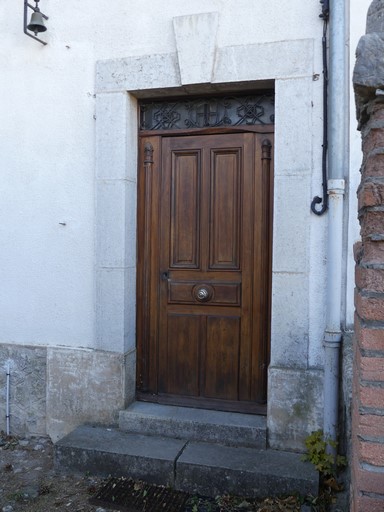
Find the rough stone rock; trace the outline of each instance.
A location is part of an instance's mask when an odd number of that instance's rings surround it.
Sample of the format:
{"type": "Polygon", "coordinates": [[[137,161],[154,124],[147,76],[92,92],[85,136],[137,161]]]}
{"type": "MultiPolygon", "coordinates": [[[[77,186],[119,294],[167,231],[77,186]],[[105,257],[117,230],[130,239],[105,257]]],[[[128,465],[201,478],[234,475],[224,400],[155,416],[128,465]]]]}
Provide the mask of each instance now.
{"type": "Polygon", "coordinates": [[[26,487],[23,491],[23,495],[24,499],[32,499],[37,498],[37,497],[39,494],[39,486],[38,486],[34,485],[36,486],[32,486],[26,487]]]}
{"type": "Polygon", "coordinates": [[[368,116],[367,109],[368,103],[377,97],[377,90],[384,90],[384,60],[381,58],[384,53],[384,0],[375,0],[371,5],[368,12],[366,34],[360,40],[356,52],[356,61],[353,76],[353,81],[355,92],[357,113],[357,117],[361,124],[365,123],[368,116]]]}
{"type": "Polygon", "coordinates": [[[371,4],[368,11],[367,18],[367,24],[366,33],[384,32],[384,0],[374,0],[371,4]]]}
{"type": "Polygon", "coordinates": [[[371,33],[364,36],[360,39],[356,52],[356,62],[354,70],[353,79],[355,87],[367,87],[371,89],[375,89],[382,87],[384,83],[384,61],[377,56],[382,54],[384,47],[384,32],[382,33],[371,33]]]}

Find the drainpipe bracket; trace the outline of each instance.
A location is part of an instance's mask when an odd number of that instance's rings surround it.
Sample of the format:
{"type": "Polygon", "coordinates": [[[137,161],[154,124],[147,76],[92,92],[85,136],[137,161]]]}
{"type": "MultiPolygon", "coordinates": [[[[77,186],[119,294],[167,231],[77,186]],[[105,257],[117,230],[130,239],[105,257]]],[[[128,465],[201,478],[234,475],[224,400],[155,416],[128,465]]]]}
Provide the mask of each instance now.
{"type": "Polygon", "coordinates": [[[328,194],[331,195],[337,194],[344,195],[345,191],[345,180],[343,179],[328,179],[327,186],[328,184],[328,194]]]}

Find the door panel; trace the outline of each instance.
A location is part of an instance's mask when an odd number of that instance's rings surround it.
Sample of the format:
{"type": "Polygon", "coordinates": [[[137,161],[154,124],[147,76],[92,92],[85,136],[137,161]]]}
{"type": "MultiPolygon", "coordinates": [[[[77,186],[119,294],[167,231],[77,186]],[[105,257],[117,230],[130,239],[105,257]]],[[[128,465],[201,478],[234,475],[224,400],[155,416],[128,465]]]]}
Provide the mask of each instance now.
{"type": "Polygon", "coordinates": [[[210,171],[211,191],[209,199],[210,209],[210,217],[209,221],[210,229],[209,237],[210,243],[210,269],[238,269],[240,260],[239,247],[241,219],[240,205],[242,172],[241,171],[241,150],[229,151],[221,151],[212,151],[212,159],[210,171]]]}
{"type": "Polygon", "coordinates": [[[205,362],[205,379],[204,396],[212,398],[216,398],[228,400],[238,400],[239,370],[240,325],[240,317],[207,316],[207,328],[205,362]]]}
{"type": "Polygon", "coordinates": [[[138,367],[138,386],[140,398],[171,403],[240,411],[259,411],[266,398],[266,375],[268,356],[270,261],[270,165],[263,164],[262,136],[251,133],[200,136],[152,137],[151,145],[158,149],[151,168],[143,166],[146,177],[139,174],[139,192],[138,367]],[[140,233],[142,228],[149,229],[149,234],[140,233]]]}
{"type": "Polygon", "coordinates": [[[172,170],[170,178],[171,190],[171,204],[170,225],[171,237],[170,241],[171,249],[171,257],[170,266],[173,268],[198,268],[200,257],[199,246],[200,234],[200,221],[201,187],[200,183],[201,179],[201,174],[200,151],[193,153],[176,152],[172,153],[172,170]]]}
{"type": "Polygon", "coordinates": [[[164,337],[165,342],[162,348],[163,353],[160,358],[160,372],[159,393],[165,393],[178,394],[186,396],[196,396],[199,392],[199,376],[196,370],[199,363],[199,345],[201,337],[201,317],[178,314],[169,314],[167,320],[165,327],[167,331],[162,333],[164,337]]]}

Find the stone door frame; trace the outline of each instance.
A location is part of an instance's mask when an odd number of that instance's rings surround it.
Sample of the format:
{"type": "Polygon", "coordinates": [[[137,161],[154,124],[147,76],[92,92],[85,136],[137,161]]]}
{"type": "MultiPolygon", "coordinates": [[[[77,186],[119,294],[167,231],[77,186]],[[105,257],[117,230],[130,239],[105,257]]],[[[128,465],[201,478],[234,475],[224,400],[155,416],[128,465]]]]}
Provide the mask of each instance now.
{"type": "Polygon", "coordinates": [[[134,56],[97,62],[96,79],[96,291],[96,329],[97,349],[124,354],[126,358],[125,400],[127,404],[134,398],[135,386],[136,218],[138,130],[137,125],[137,99],[145,97],[163,97],[181,94],[202,94],[265,87],[275,83],[275,159],[273,221],[271,361],[269,372],[268,428],[270,445],[276,448],[300,448],[307,431],[321,424],[322,406],[322,370],[314,354],[319,352],[319,346],[312,346],[309,335],[311,282],[309,273],[310,263],[311,228],[308,211],[312,193],[313,156],[312,151],[312,107],[313,87],[322,85],[313,83],[315,40],[307,39],[225,47],[217,47],[216,37],[219,21],[219,13],[206,13],[174,18],[173,23],[177,51],[163,54],[134,56]],[[291,306],[289,326],[284,315],[288,302],[291,306]],[[293,401],[299,404],[295,411],[286,405],[293,401]],[[290,248],[288,257],[286,250],[287,243],[290,248]]]}

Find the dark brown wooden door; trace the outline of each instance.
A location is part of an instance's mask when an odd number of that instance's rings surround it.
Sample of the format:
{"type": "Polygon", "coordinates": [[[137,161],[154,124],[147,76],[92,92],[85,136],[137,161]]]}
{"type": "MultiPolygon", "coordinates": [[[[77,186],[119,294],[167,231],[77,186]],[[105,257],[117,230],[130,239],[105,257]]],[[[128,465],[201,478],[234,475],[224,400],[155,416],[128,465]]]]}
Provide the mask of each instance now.
{"type": "Polygon", "coordinates": [[[145,176],[140,179],[139,200],[143,202],[139,209],[139,259],[144,258],[139,264],[139,340],[139,389],[141,397],[169,403],[242,411],[259,410],[266,398],[266,374],[268,359],[270,260],[270,144],[265,135],[240,133],[202,136],[155,137],[142,142],[142,150],[147,156],[143,167],[145,176]]]}

